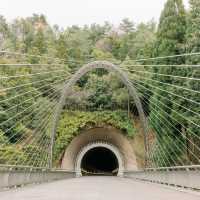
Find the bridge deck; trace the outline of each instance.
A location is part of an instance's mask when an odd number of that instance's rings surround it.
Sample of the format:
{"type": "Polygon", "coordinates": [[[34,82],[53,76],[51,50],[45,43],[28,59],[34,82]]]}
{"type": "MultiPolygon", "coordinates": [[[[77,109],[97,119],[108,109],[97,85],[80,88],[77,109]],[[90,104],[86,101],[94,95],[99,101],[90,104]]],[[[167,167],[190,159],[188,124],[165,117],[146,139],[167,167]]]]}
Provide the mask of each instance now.
{"type": "Polygon", "coordinates": [[[192,200],[200,200],[200,195],[193,193],[177,191],[174,189],[169,188],[159,185],[141,182],[136,181],[129,179],[120,178],[114,177],[84,177],[82,178],[78,178],[59,181],[39,185],[29,186],[19,189],[7,191],[0,192],[0,200],[9,200],[13,199],[18,200],[104,200],[109,199],[120,200],[124,199],[125,200],[140,200],[138,199],[147,200],[167,200],[171,199],[192,200]]]}

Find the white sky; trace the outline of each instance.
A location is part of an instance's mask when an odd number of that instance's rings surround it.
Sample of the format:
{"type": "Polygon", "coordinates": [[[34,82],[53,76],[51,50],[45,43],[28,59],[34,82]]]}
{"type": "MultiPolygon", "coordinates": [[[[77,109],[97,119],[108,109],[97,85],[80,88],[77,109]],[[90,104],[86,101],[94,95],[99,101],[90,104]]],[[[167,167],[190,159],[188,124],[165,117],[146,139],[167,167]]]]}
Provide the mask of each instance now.
{"type": "MultiPolygon", "coordinates": [[[[122,19],[127,17],[137,23],[142,21],[146,22],[152,19],[158,20],[162,9],[166,0],[0,0],[0,15],[3,15],[6,19],[11,20],[17,17],[24,17],[32,15],[34,13],[40,14],[44,14],[47,18],[50,24],[57,24],[62,27],[64,27],[76,24],[77,25],[81,25],[95,23],[93,22],[102,24],[104,21],[108,21],[114,24],[119,24],[122,19]]],[[[188,0],[183,0],[188,8],[188,0]]]]}

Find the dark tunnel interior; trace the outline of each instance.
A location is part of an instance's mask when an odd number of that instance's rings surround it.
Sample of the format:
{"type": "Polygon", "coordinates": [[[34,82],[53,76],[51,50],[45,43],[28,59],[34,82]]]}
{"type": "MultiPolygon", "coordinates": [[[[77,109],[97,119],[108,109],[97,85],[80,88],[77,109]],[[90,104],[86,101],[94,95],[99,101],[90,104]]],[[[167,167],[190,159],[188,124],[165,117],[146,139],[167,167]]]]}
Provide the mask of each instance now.
{"type": "Polygon", "coordinates": [[[119,166],[118,160],[115,154],[110,150],[104,147],[96,147],[86,152],[81,162],[82,175],[86,175],[84,176],[91,175],[99,175],[111,176],[115,176],[118,174],[118,170],[119,166]]]}

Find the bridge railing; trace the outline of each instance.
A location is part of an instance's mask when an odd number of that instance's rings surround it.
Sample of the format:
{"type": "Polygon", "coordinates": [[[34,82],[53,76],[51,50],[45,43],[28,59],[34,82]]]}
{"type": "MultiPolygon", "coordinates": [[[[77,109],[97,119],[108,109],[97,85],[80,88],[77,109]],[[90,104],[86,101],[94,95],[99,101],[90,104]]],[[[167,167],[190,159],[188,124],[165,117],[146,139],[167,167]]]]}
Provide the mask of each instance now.
{"type": "Polygon", "coordinates": [[[35,184],[39,183],[52,181],[66,179],[75,177],[75,173],[72,171],[61,170],[53,169],[41,168],[25,166],[18,166],[10,165],[6,166],[4,165],[0,166],[0,190],[4,188],[8,188],[21,186],[29,184],[35,184]]]}
{"type": "Polygon", "coordinates": [[[175,186],[179,187],[190,188],[200,190],[200,165],[195,165],[197,166],[183,166],[171,167],[151,168],[139,171],[127,171],[123,174],[127,177],[134,178],[140,180],[146,181],[163,184],[175,186]]]}

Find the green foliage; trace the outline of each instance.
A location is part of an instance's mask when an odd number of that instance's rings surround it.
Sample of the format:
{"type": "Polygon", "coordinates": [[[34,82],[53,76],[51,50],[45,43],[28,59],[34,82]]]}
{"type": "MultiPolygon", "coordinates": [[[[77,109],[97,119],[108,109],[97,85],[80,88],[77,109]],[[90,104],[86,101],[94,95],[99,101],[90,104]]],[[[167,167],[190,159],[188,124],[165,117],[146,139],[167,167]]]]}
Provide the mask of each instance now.
{"type": "MultiPolygon", "coordinates": [[[[182,0],[168,0],[165,5],[165,7],[161,14],[160,21],[157,32],[156,50],[155,48],[156,54],[154,55],[158,56],[165,55],[163,56],[169,55],[173,55],[180,54],[184,52],[185,52],[184,46],[185,42],[186,22],[186,14],[182,0]]],[[[166,62],[168,63],[175,64],[178,62],[180,63],[179,59],[175,58],[177,59],[169,59],[171,60],[166,62]]]]}
{"type": "MultiPolygon", "coordinates": [[[[199,52],[200,50],[200,39],[199,41],[200,35],[200,1],[198,0],[190,0],[190,11],[188,15],[187,24],[187,35],[186,39],[187,39],[186,43],[186,47],[188,52],[199,52]]],[[[200,60],[199,56],[193,56],[195,57],[189,58],[187,60],[188,62],[194,64],[199,64],[200,60]]]]}
{"type": "Polygon", "coordinates": [[[44,149],[42,148],[38,148],[38,146],[37,145],[33,145],[29,144],[29,145],[23,147],[22,150],[22,151],[24,155],[24,161],[23,161],[25,165],[33,166],[37,167],[41,167],[41,161],[43,163],[42,167],[44,164],[45,166],[47,165],[46,160],[46,159],[49,154],[49,150],[48,148],[44,149]]]}
{"type": "Polygon", "coordinates": [[[0,145],[2,144],[6,144],[10,143],[8,142],[8,138],[6,137],[4,132],[1,130],[0,131],[0,145]]]}
{"type": "Polygon", "coordinates": [[[7,163],[11,165],[23,165],[28,158],[23,152],[23,151],[17,148],[13,145],[14,146],[10,146],[4,147],[5,148],[0,147],[0,163],[3,164],[7,164],[7,163]]]}
{"type": "Polygon", "coordinates": [[[167,136],[161,136],[163,137],[158,136],[156,137],[160,137],[159,140],[159,144],[155,146],[155,148],[153,154],[153,160],[156,161],[159,167],[167,167],[165,166],[169,163],[174,163],[174,162],[181,166],[184,163],[188,163],[183,161],[187,161],[187,157],[186,159],[184,152],[183,154],[184,149],[178,148],[177,147],[181,146],[179,141],[175,138],[167,136]]]}

